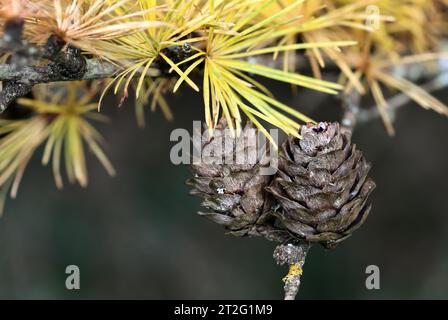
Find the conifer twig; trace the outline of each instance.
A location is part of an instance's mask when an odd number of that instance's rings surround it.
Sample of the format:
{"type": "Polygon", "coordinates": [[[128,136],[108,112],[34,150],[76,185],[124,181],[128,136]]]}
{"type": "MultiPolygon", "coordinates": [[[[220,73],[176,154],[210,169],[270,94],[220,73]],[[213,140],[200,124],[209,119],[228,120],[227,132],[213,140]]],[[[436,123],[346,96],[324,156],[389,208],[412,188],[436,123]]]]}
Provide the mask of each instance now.
{"type": "MultiPolygon", "coordinates": [[[[356,125],[363,124],[374,120],[380,117],[379,109],[375,106],[372,106],[368,108],[361,108],[361,96],[354,90],[349,93],[344,93],[341,99],[344,112],[341,123],[348,130],[353,131],[356,125]]],[[[412,101],[412,98],[408,95],[404,93],[399,93],[386,100],[388,114],[392,120],[395,116],[396,111],[407,104],[412,101]]],[[[429,93],[443,89],[448,87],[448,72],[443,72],[435,78],[420,86],[424,90],[429,93]]]]}
{"type": "Polygon", "coordinates": [[[51,67],[47,66],[26,66],[19,70],[16,70],[13,66],[6,64],[0,64],[0,81],[13,81],[26,84],[29,83],[44,83],[60,81],[87,80],[104,79],[112,76],[119,70],[116,66],[106,61],[98,59],[88,59],[85,73],[76,79],[60,74],[55,74],[51,67]]]}
{"type": "Polygon", "coordinates": [[[279,265],[287,264],[289,268],[288,274],[283,278],[285,295],[283,300],[295,300],[296,297],[299,291],[301,280],[301,276],[303,272],[303,266],[305,262],[306,256],[310,248],[309,244],[305,242],[297,243],[294,244],[290,243],[277,246],[274,252],[274,258],[279,265]]]}
{"type": "Polygon", "coordinates": [[[342,104],[344,112],[343,117],[341,121],[342,126],[350,131],[353,131],[358,121],[359,114],[360,110],[361,96],[356,90],[351,90],[351,91],[342,95],[342,104]]]}
{"type": "MultiPolygon", "coordinates": [[[[448,87],[448,72],[444,72],[432,80],[420,86],[421,88],[429,93],[437,91],[448,87]]],[[[413,100],[407,95],[403,93],[399,93],[392,97],[387,100],[388,111],[391,116],[394,116],[395,112],[399,109],[407,104],[413,100]]],[[[360,124],[372,121],[380,117],[378,109],[374,105],[372,107],[360,110],[357,115],[357,120],[360,124]]]]}
{"type": "Polygon", "coordinates": [[[96,60],[87,61],[81,54],[80,50],[71,46],[67,46],[66,50],[61,51],[65,44],[62,39],[56,36],[50,36],[46,44],[41,47],[29,44],[22,39],[24,23],[22,19],[17,18],[6,21],[4,28],[4,35],[0,42],[0,53],[10,53],[8,63],[0,65],[0,81],[2,81],[2,90],[0,93],[0,113],[6,110],[9,104],[18,98],[24,96],[29,93],[36,84],[60,81],[98,79],[111,77],[116,72],[116,68],[109,63],[96,60]],[[37,60],[42,58],[47,59],[50,63],[43,65],[35,65],[37,60]]]}

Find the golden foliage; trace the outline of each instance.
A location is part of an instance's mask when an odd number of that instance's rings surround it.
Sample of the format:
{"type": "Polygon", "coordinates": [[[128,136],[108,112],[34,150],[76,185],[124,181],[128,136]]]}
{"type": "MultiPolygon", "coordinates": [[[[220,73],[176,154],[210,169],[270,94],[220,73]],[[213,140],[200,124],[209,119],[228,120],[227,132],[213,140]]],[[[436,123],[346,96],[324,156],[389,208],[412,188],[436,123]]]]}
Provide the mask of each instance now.
{"type": "Polygon", "coordinates": [[[102,164],[110,175],[114,175],[115,171],[101,148],[102,138],[96,129],[89,123],[88,119],[104,121],[104,117],[91,111],[96,109],[96,104],[91,101],[96,92],[89,89],[81,82],[71,82],[70,84],[62,86],[58,84],[47,86],[37,86],[33,92],[35,99],[19,99],[18,103],[33,110],[33,116],[28,119],[15,121],[9,120],[0,120],[0,187],[3,198],[9,189],[11,197],[16,198],[19,185],[29,161],[40,146],[44,146],[42,164],[47,165],[51,162],[57,188],[62,188],[63,182],[61,171],[61,162],[64,161],[68,179],[71,184],[77,182],[82,186],[86,186],[88,181],[85,159],[85,144],[102,164]]]}
{"type": "Polygon", "coordinates": [[[161,23],[156,21],[145,21],[142,16],[148,12],[137,9],[140,7],[132,0],[116,0],[112,1],[98,0],[48,0],[42,2],[39,8],[39,16],[28,19],[30,25],[27,36],[33,42],[38,43],[42,43],[46,41],[50,35],[57,35],[67,43],[89,52],[96,54],[102,54],[97,49],[95,44],[100,40],[110,40],[139,30],[156,27],[160,27],[161,23]],[[124,8],[126,8],[129,13],[124,13],[124,8]]]}
{"type": "Polygon", "coordinates": [[[237,133],[245,116],[267,135],[265,123],[276,126],[288,134],[297,136],[301,123],[313,121],[298,110],[279,101],[257,78],[266,78],[329,94],[355,90],[362,95],[371,95],[375,101],[388,132],[394,134],[393,122],[389,117],[387,96],[396,92],[402,92],[425,108],[448,116],[448,107],[397,71],[413,65],[437,69],[437,62],[448,57],[443,41],[448,32],[448,0],[400,0],[398,6],[396,0],[99,0],[0,0],[0,23],[17,18],[26,20],[25,40],[42,45],[52,34],[60,37],[66,44],[80,48],[90,57],[109,60],[120,70],[105,85],[98,104],[95,100],[96,92],[77,82],[36,87],[33,99],[20,99],[19,103],[33,110],[33,117],[22,120],[0,120],[0,201],[9,190],[14,198],[27,164],[39,146],[44,145],[43,163],[52,165],[57,186],[62,187],[61,162],[63,157],[69,181],[85,186],[88,180],[84,154],[84,145],[88,146],[111,175],[115,172],[100,147],[101,137],[89,123],[88,118],[100,118],[93,112],[109,89],[125,98],[135,91],[137,120],[140,126],[144,126],[144,109],[148,104],[152,111],[159,107],[169,120],[173,116],[164,95],[178,90],[184,84],[201,94],[206,122],[211,132],[222,116],[237,133]],[[330,66],[341,72],[338,83],[325,81],[325,70],[330,66]],[[301,72],[310,68],[312,76],[301,72]]]}

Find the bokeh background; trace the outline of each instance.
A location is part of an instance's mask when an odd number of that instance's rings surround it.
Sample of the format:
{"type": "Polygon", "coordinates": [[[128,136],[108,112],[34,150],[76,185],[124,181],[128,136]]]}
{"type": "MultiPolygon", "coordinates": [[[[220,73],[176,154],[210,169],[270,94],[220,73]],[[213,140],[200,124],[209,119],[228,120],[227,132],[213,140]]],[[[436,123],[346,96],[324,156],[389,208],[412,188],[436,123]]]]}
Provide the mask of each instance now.
{"type": "MultiPolygon", "coordinates": [[[[69,185],[60,193],[54,185],[50,169],[40,166],[40,157],[35,157],[27,171],[17,200],[7,202],[5,214],[0,220],[0,298],[13,299],[230,299],[282,299],[282,278],[287,271],[285,267],[276,266],[271,255],[276,244],[255,238],[235,238],[224,235],[224,229],[195,214],[199,207],[199,199],[189,196],[185,181],[190,175],[189,167],[170,164],[169,152],[174,143],[169,141],[170,132],[178,127],[192,130],[192,121],[203,119],[201,97],[187,90],[169,99],[175,114],[174,122],[165,121],[161,112],[147,115],[147,129],[137,129],[131,100],[120,109],[110,97],[103,110],[111,117],[111,124],[98,126],[108,142],[106,150],[119,174],[111,179],[92,156],[89,161],[90,183],[87,189],[69,185]],[[72,264],[79,265],[81,272],[81,291],[68,291],[65,287],[65,267],[72,264]]],[[[388,137],[380,119],[358,127],[353,138],[373,165],[372,174],[378,186],[371,198],[374,205],[369,219],[352,237],[335,250],[329,251],[317,246],[312,248],[305,265],[300,298],[337,299],[448,299],[448,209],[447,186],[448,176],[447,119],[410,103],[399,111],[396,123],[397,134],[395,138],[388,137]],[[381,273],[381,289],[369,291],[365,288],[366,267],[372,264],[379,266],[381,273]]],[[[271,83],[270,87],[280,99],[319,120],[338,120],[342,114],[336,99],[302,90],[297,96],[291,93],[290,87],[271,83]]],[[[443,102],[448,102],[448,91],[435,93],[443,102]]]]}

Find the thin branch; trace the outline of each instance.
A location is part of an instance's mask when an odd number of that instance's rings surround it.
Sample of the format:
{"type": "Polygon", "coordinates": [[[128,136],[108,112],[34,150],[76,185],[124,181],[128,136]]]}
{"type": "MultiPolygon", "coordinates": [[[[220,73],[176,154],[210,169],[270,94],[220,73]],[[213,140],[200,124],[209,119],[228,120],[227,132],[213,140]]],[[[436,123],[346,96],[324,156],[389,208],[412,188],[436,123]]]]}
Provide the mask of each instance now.
{"type": "MultiPolygon", "coordinates": [[[[60,81],[89,80],[109,78],[117,72],[117,68],[110,63],[94,59],[96,60],[87,60],[84,68],[76,75],[64,74],[65,67],[61,69],[61,65],[57,63],[50,64],[46,66],[28,67],[24,67],[20,70],[16,70],[15,66],[9,65],[0,65],[0,78],[4,80],[3,89],[0,93],[0,113],[4,111],[15,99],[22,97],[30,92],[34,85],[44,83],[60,81]]],[[[76,67],[75,63],[72,67],[76,67]]]]}
{"type": "Polygon", "coordinates": [[[0,65],[0,81],[13,81],[25,84],[32,84],[45,83],[59,81],[88,80],[102,79],[111,77],[119,70],[116,66],[106,61],[97,59],[90,59],[86,61],[86,70],[83,75],[75,79],[71,77],[55,73],[53,68],[51,65],[43,66],[26,66],[19,70],[10,65],[0,65]]]}
{"type": "MultiPolygon", "coordinates": [[[[394,118],[395,114],[399,109],[407,104],[413,100],[407,94],[401,93],[394,96],[387,100],[388,111],[391,118],[394,118]]],[[[448,87],[448,72],[446,72],[441,74],[434,79],[420,86],[421,88],[429,93],[437,91],[448,87]]],[[[380,117],[378,109],[374,105],[372,107],[360,110],[357,116],[358,123],[362,124],[371,121],[380,117]]]]}
{"type": "Polygon", "coordinates": [[[292,244],[292,243],[277,246],[274,252],[274,258],[279,265],[289,264],[289,269],[288,274],[283,278],[284,284],[285,282],[284,289],[285,295],[284,300],[295,300],[296,297],[299,291],[301,280],[301,276],[303,272],[303,267],[308,252],[310,248],[309,244],[304,242],[292,244]]]}
{"type": "Polygon", "coordinates": [[[0,65],[0,78],[3,88],[0,94],[0,113],[6,110],[9,105],[18,98],[28,94],[36,84],[60,81],[70,81],[77,80],[98,79],[111,77],[116,71],[115,67],[109,63],[96,60],[87,61],[79,49],[66,44],[62,39],[55,35],[50,36],[45,44],[40,47],[29,44],[22,39],[24,24],[23,19],[16,18],[6,21],[4,27],[4,35],[0,42],[0,53],[9,53],[7,64],[0,65]],[[44,65],[36,65],[36,62],[42,59],[51,61],[44,65]]]}
{"type": "Polygon", "coordinates": [[[344,93],[342,96],[342,104],[344,112],[343,117],[341,121],[342,126],[352,132],[357,124],[360,111],[361,96],[356,90],[352,90],[348,93],[344,93]]]}

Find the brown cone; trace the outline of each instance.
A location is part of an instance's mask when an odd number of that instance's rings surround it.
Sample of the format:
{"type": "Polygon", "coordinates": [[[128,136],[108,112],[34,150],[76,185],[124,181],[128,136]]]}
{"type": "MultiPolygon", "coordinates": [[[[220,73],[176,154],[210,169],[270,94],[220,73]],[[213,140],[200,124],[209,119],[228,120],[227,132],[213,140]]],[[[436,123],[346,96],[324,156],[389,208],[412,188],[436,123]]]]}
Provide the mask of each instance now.
{"type": "Polygon", "coordinates": [[[274,204],[273,198],[266,190],[274,177],[260,174],[260,169],[265,165],[253,157],[257,152],[257,132],[251,124],[247,125],[239,136],[223,146],[224,137],[229,135],[225,121],[221,121],[216,127],[212,138],[205,134],[202,140],[202,163],[191,166],[196,176],[186,182],[192,187],[191,194],[198,196],[203,199],[202,206],[208,209],[208,213],[198,212],[202,215],[221,225],[228,229],[230,234],[237,236],[263,236],[270,240],[282,242],[291,238],[290,233],[283,229],[274,227],[275,222],[270,217],[271,208],[274,204]],[[237,162],[237,156],[245,160],[237,162]],[[233,159],[233,163],[229,163],[229,159],[233,159]]]}
{"type": "Polygon", "coordinates": [[[279,161],[279,171],[269,190],[283,209],[275,214],[282,225],[299,239],[311,242],[319,242],[328,247],[333,247],[351,235],[365,220],[369,213],[371,206],[367,204],[367,198],[375,187],[375,183],[367,176],[370,166],[356,146],[351,144],[351,134],[340,128],[338,123],[318,123],[320,124],[303,126],[301,130],[302,140],[291,137],[283,144],[279,161]]]}

